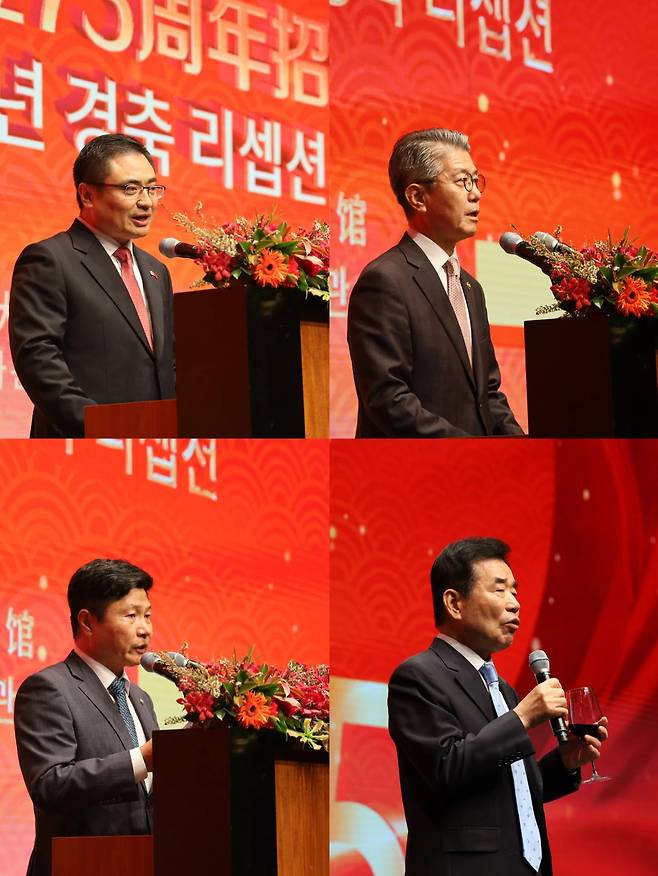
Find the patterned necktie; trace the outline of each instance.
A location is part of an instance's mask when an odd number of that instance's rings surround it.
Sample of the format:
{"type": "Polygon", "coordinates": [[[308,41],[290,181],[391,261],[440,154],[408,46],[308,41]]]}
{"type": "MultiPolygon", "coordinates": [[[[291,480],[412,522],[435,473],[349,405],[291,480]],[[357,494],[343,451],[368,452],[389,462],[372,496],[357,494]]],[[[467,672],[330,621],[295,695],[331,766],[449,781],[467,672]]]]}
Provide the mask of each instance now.
{"type": "Polygon", "coordinates": [[[471,330],[464,293],[459,280],[459,261],[454,257],[452,257],[445,262],[444,267],[447,277],[447,290],[448,298],[453,309],[461,330],[470,363],[472,364],[472,343],[471,330]]]}
{"type": "MultiPolygon", "coordinates": [[[[539,870],[542,857],[541,839],[534,812],[525,767],[522,760],[517,760],[511,765],[524,857],[535,871],[539,870]]],[[[493,662],[489,661],[484,663],[479,671],[487,683],[497,716],[501,716],[509,711],[508,707],[499,689],[498,676],[493,662]]]]}
{"type": "Polygon", "coordinates": [[[125,688],[125,679],[117,676],[108,688],[109,693],[113,696],[117,703],[119,713],[127,728],[132,742],[135,747],[139,747],[138,739],[134,723],[128,706],[125,688]]]}
{"type": "Polygon", "coordinates": [[[121,277],[129,293],[151,349],[153,349],[153,340],[149,318],[144,299],[134,274],[132,255],[130,250],[127,246],[122,246],[115,250],[114,255],[121,263],[121,277]]]}

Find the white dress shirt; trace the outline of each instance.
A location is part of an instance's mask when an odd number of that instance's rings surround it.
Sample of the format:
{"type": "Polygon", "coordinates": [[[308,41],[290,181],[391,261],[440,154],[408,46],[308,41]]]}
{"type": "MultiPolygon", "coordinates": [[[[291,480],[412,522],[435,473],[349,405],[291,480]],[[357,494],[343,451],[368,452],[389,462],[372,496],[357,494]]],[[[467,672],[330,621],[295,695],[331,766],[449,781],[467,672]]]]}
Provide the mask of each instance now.
{"type": "Polygon", "coordinates": [[[113,264],[121,277],[121,263],[118,258],[114,255],[115,251],[121,246],[127,247],[130,251],[132,259],[132,269],[143,299],[150,320],[150,312],[147,298],[145,294],[143,280],[134,255],[133,242],[129,241],[122,245],[112,238],[104,234],[92,226],[78,215],[78,220],[91,231],[111,258],[113,264]]]}
{"type": "MultiPolygon", "coordinates": [[[[435,242],[421,233],[412,228],[407,228],[407,235],[418,245],[429,260],[440,279],[447,296],[448,283],[447,276],[444,265],[451,256],[447,253],[435,242]]],[[[472,328],[468,306],[466,305],[465,310],[469,325],[469,329],[472,337],[472,328]]],[[[454,250],[452,256],[459,263],[458,253],[454,250]]],[[[461,265],[458,266],[461,274],[461,265]]]]}
{"type": "MultiPolygon", "coordinates": [[[[107,693],[108,698],[116,708],[116,701],[109,692],[108,688],[116,677],[113,671],[77,648],[73,650],[92,670],[96,674],[107,693]]],[[[139,747],[129,750],[136,784],[144,780],[147,792],[150,792],[152,781],[152,773],[148,772],[139,747]]],[[[123,677],[126,682],[125,688],[128,707],[131,714],[140,746],[147,741],[143,728],[132,703],[129,697],[130,681],[124,670],[123,677]]]]}

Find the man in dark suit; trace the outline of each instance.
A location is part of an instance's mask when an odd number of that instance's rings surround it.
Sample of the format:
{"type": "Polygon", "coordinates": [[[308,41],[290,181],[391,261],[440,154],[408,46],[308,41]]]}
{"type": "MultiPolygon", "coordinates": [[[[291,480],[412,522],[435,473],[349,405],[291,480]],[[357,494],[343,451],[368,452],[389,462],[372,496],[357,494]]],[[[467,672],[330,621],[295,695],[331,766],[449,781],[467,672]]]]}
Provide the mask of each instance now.
{"type": "Polygon", "coordinates": [[[24,249],[14,268],[9,307],[9,336],[15,371],[35,407],[30,437],[79,437],[84,435],[84,408],[88,405],[173,398],[175,394],[172,284],[167,267],[132,243],[146,235],[165,187],[158,184],[150,152],[138,141],[119,134],[99,136],[84,146],[74,164],[74,179],[80,214],[68,230],[24,249]]]}
{"type": "Polygon", "coordinates": [[[441,128],[409,133],[396,142],[389,164],[390,183],[410,226],[400,243],[366,266],[351,292],[348,315],[348,340],[358,401],[357,437],[454,437],[523,434],[499,388],[500,374],[491,340],[483,291],[478,281],[460,267],[455,244],[475,234],[485,181],[474,165],[466,135],[441,128]]]}
{"type": "Polygon", "coordinates": [[[150,602],[147,594],[153,583],[150,575],[131,564],[117,560],[94,560],[77,570],[69,583],[68,596],[75,646],[66,659],[27,678],[19,688],[15,703],[15,729],[20,767],[34,807],[36,827],[35,843],[28,869],[28,876],[51,876],[51,840],[55,836],[151,834],[150,798],[152,759],[151,734],[158,726],[149,694],[128,681],[124,668],[138,664],[151,638],[150,602]]]}
{"type": "Polygon", "coordinates": [[[516,581],[506,561],[509,547],[496,539],[474,538],[449,544],[436,559],[431,574],[435,619],[440,632],[428,650],[407,659],[393,673],[389,687],[389,730],[397,749],[401,789],[408,830],[405,876],[540,876],[553,876],[543,803],[577,790],[580,782],[580,766],[599,757],[601,741],[607,737],[607,718],[600,720],[599,738],[569,736],[569,741],[536,762],[528,730],[555,716],[567,716],[565,693],[555,677],[537,685],[521,702],[511,687],[497,676],[491,655],[509,646],[520,623],[516,581]]]}

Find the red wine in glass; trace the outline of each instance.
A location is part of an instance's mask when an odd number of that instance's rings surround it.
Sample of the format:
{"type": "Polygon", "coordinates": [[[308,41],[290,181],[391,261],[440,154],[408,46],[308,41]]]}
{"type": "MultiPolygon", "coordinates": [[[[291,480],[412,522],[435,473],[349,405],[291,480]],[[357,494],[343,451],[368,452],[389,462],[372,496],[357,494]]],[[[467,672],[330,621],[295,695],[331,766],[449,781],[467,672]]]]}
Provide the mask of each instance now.
{"type": "MultiPolygon", "coordinates": [[[[598,727],[602,714],[595,692],[589,686],[568,690],[566,695],[569,715],[570,731],[575,735],[582,738],[587,734],[598,739],[598,727]]],[[[597,771],[594,762],[592,762],[592,776],[582,783],[586,784],[599,781],[608,781],[609,777],[600,775],[597,771]]]]}

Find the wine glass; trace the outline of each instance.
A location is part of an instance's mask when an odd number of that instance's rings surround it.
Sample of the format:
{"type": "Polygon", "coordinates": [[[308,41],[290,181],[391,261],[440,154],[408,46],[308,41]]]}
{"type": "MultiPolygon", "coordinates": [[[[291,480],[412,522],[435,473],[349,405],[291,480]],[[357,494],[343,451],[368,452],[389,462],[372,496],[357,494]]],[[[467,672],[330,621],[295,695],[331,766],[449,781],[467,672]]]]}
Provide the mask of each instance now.
{"type": "MultiPolygon", "coordinates": [[[[569,715],[570,729],[571,733],[581,738],[588,734],[598,739],[598,726],[602,713],[594,690],[588,686],[568,690],[566,695],[569,715]]],[[[608,781],[610,777],[600,775],[596,769],[595,762],[592,760],[592,776],[582,783],[586,784],[601,781],[608,781]]]]}

